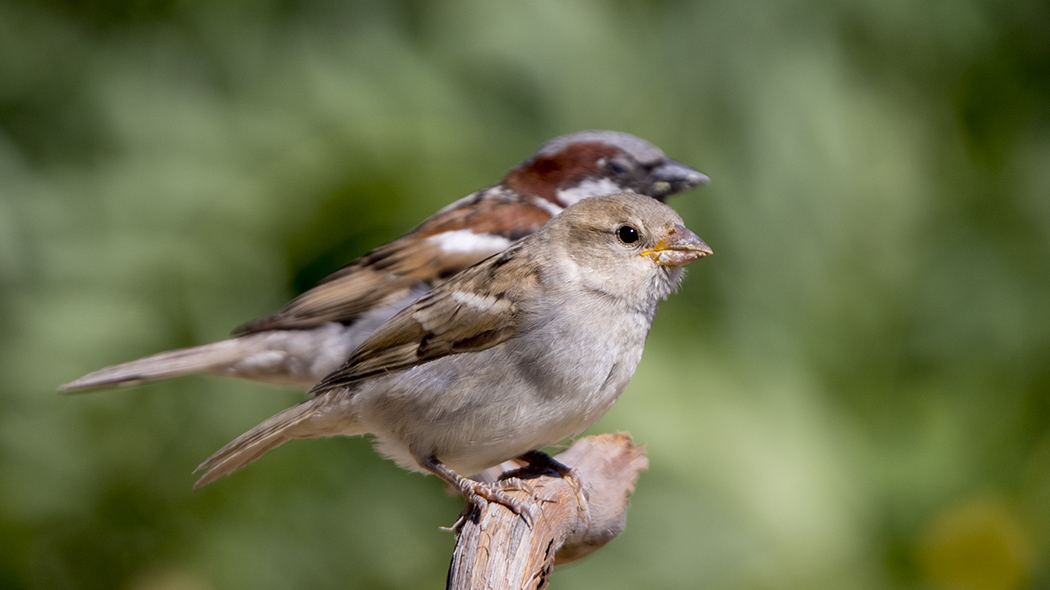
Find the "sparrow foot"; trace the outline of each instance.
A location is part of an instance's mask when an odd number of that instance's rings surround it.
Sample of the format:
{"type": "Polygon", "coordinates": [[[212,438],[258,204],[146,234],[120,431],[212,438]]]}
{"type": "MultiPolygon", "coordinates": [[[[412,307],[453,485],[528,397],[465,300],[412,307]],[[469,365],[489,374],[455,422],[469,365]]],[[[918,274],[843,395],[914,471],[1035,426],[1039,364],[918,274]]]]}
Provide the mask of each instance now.
{"type": "Polygon", "coordinates": [[[546,453],[538,450],[531,450],[515,459],[525,462],[526,466],[502,474],[499,479],[501,482],[512,478],[527,479],[545,475],[555,475],[566,481],[571,487],[578,498],[582,492],[582,485],[576,476],[576,472],[570,467],[558,461],[546,453]]]}
{"type": "MultiPolygon", "coordinates": [[[[475,481],[460,475],[450,469],[435,457],[431,456],[421,463],[424,468],[438,476],[455,489],[473,506],[483,509],[488,503],[492,502],[502,505],[523,519],[531,529],[533,520],[529,507],[522,501],[512,497],[504,490],[494,485],[475,481]]],[[[453,526],[453,530],[457,529],[470,512],[470,506],[453,526]]]]}

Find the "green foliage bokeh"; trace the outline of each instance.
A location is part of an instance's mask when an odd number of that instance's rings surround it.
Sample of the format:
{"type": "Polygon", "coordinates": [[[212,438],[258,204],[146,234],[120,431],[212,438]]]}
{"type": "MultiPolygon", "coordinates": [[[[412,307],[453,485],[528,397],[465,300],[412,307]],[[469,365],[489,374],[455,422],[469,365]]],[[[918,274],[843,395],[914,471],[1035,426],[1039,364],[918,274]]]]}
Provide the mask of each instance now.
{"type": "Polygon", "coordinates": [[[193,377],[121,391],[70,397],[55,395],[56,386],[106,364],[222,338],[236,325],[268,313],[350,259],[405,231],[443,204],[496,181],[549,137],[592,127],[637,133],[714,178],[711,184],[670,201],[716,254],[693,266],[683,287],[660,311],[638,374],[597,431],[627,430],[648,448],[652,468],[639,481],[625,533],[588,560],[553,574],[555,588],[1033,588],[1050,586],[1050,8],[1037,1],[676,1],[394,2],[135,0],[0,1],[0,588],[99,588],[177,590],[224,588],[435,588],[443,581],[453,537],[437,527],[453,523],[461,504],[432,479],[402,472],[357,439],[298,441],[202,491],[192,491],[192,467],[233,437],[301,396],[295,391],[217,378],[193,377]]]}

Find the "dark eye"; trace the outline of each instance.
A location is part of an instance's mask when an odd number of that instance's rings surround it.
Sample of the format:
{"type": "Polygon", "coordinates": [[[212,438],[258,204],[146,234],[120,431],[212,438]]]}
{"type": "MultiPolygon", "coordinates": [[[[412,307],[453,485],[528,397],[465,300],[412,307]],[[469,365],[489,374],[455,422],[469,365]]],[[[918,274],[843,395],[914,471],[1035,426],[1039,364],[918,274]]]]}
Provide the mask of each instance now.
{"type": "Polygon", "coordinates": [[[626,244],[630,244],[638,241],[639,237],[638,231],[634,227],[627,225],[619,227],[616,233],[619,239],[626,244]]]}
{"type": "Polygon", "coordinates": [[[607,165],[608,170],[614,174],[619,175],[627,174],[628,170],[626,166],[614,160],[609,160],[607,165]]]}

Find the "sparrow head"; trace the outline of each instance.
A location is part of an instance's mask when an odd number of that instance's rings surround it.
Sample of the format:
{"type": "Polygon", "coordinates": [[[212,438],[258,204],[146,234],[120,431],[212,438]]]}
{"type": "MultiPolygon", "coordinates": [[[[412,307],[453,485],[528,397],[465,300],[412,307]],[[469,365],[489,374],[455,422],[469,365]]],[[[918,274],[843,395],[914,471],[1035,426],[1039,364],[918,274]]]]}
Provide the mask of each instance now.
{"type": "Polygon", "coordinates": [[[670,207],[651,198],[636,194],[625,193],[586,199],[569,207],[549,223],[546,231],[552,235],[552,242],[561,244],[569,258],[575,262],[578,275],[589,288],[627,299],[638,299],[655,303],[667,297],[680,281],[683,266],[711,254],[712,250],[702,239],[685,227],[681,217],[670,207]]]}
{"type": "Polygon", "coordinates": [[[503,181],[505,186],[522,193],[540,196],[561,207],[565,207],[586,198],[630,191],[662,200],[668,196],[708,182],[709,178],[700,172],[668,157],[653,144],[627,133],[598,130],[579,132],[555,138],[547,142],[530,158],[507,174],[503,181]]]}

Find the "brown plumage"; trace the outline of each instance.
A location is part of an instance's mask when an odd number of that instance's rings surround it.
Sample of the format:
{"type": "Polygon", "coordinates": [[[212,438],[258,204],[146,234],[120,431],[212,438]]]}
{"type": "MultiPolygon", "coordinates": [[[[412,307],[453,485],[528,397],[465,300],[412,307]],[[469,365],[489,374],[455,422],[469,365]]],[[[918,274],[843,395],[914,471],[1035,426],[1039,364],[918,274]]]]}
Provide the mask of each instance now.
{"type": "Polygon", "coordinates": [[[207,373],[310,388],[338,366],[376,328],[413,300],[463,269],[534,232],[565,207],[581,199],[629,190],[659,199],[706,182],[706,176],[664,155],[657,147],[631,135],[608,131],[585,131],[550,140],[529,159],[509,172],[501,183],[468,196],[444,208],[405,235],[362,256],[295,299],[274,314],[238,327],[229,340],[158,354],[97,371],[62,386],[64,391],[80,391],[110,386],[134,384],[193,373],[207,373]]]}
{"type": "Polygon", "coordinates": [[[379,451],[407,469],[436,473],[473,501],[507,501],[490,487],[462,478],[458,473],[474,473],[579,432],[599,419],[623,391],[636,367],[658,305],[680,283],[682,266],[712,253],[705,243],[688,229],[669,207],[643,195],[621,194],[584,200],[568,208],[540,231],[460,273],[403,309],[371,334],[344,365],[313,388],[310,399],[271,418],[229,443],[197,468],[206,472],[196,484],[200,487],[247,464],[289,439],[374,434],[379,451]]]}

